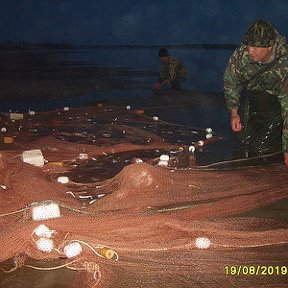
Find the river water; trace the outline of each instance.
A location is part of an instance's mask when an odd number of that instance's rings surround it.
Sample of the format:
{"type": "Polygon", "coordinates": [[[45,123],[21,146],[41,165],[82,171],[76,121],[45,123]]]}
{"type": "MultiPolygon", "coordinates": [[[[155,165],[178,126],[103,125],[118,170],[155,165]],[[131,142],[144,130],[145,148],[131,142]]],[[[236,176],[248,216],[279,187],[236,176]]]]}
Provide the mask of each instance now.
{"type": "MultiPolygon", "coordinates": [[[[209,46],[207,48],[183,46],[169,48],[169,54],[177,58],[182,61],[189,71],[189,78],[183,86],[183,89],[208,92],[221,92],[223,89],[223,75],[227,62],[233,51],[230,47],[225,48],[209,46]]],[[[160,65],[158,54],[158,47],[114,47],[75,48],[74,50],[59,52],[51,55],[51,59],[61,61],[73,61],[77,66],[77,63],[81,64],[123,68],[133,71],[151,71],[155,72],[159,71],[160,65]]],[[[156,79],[151,79],[152,82],[156,79]]]]}
{"type": "MultiPolygon", "coordinates": [[[[152,96],[153,92],[152,88],[160,68],[160,63],[158,55],[158,51],[159,47],[142,47],[134,46],[122,47],[115,46],[111,47],[75,47],[72,49],[59,49],[43,51],[39,52],[45,54],[45,59],[37,56],[27,60],[22,60],[22,64],[29,66],[29,62],[33,62],[33,66],[41,70],[41,65],[49,63],[67,63],[74,68],[93,67],[106,67],[120,69],[129,73],[111,75],[108,77],[120,80],[138,81],[142,85],[134,85],[132,89],[118,88],[98,91],[96,88],[94,92],[85,94],[80,97],[58,97],[52,101],[41,102],[29,101],[29,97],[22,102],[14,101],[10,101],[8,96],[1,105],[1,111],[34,109],[38,111],[51,110],[68,105],[71,107],[83,106],[99,99],[103,100],[120,99],[128,96],[133,99],[140,97],[152,96]]],[[[170,55],[175,57],[182,61],[189,71],[189,79],[182,84],[183,89],[189,91],[196,91],[216,93],[221,93],[223,89],[223,74],[228,60],[233,51],[229,46],[225,47],[212,46],[202,47],[184,46],[169,47],[169,51],[170,55]]],[[[17,77],[17,65],[9,63],[15,73],[15,77],[17,77]]],[[[16,62],[16,58],[12,52],[9,56],[12,60],[16,62]]],[[[6,57],[5,52],[1,51],[1,56],[6,57]]],[[[32,82],[31,86],[39,85],[32,82]]],[[[20,53],[17,57],[23,57],[20,53]]],[[[2,63],[0,66],[7,65],[2,63]]]]}

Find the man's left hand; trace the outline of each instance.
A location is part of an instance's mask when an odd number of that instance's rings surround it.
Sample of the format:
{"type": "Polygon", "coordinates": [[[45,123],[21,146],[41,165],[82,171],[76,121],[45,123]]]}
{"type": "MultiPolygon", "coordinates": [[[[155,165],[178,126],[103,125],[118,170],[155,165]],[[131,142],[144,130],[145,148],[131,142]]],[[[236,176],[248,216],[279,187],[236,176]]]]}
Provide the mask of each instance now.
{"type": "Polygon", "coordinates": [[[287,167],[288,165],[288,153],[284,153],[284,162],[287,167]]]}
{"type": "Polygon", "coordinates": [[[156,82],[154,85],[154,90],[160,90],[162,88],[162,84],[160,82],[156,82]]]}

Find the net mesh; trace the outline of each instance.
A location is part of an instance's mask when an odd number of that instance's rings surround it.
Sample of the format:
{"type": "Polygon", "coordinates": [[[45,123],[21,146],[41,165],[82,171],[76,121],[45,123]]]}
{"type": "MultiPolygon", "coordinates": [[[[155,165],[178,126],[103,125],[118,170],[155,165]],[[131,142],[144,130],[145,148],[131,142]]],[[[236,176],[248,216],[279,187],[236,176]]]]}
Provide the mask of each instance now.
{"type": "MultiPolygon", "coordinates": [[[[12,276],[21,273],[44,273],[57,281],[50,287],[124,287],[264,287],[287,287],[287,261],[288,227],[286,214],[288,189],[287,167],[280,163],[257,167],[249,167],[225,169],[202,168],[198,166],[195,156],[182,142],[192,142],[197,152],[222,139],[218,134],[207,140],[205,131],[176,126],[142,115],[143,111],[134,111],[119,107],[100,106],[94,107],[24,115],[23,119],[12,121],[9,114],[1,114],[1,125],[8,129],[2,135],[0,161],[0,212],[1,233],[0,237],[1,283],[2,287],[15,287],[18,280],[12,276]],[[21,161],[22,151],[40,149],[47,161],[41,168],[21,161]],[[61,216],[37,221],[33,220],[35,208],[51,209],[59,206],[61,216]],[[75,257],[67,257],[67,244],[78,243],[82,249],[70,251],[75,257]],[[161,154],[169,155],[168,165],[158,165],[161,154]],[[48,230],[42,235],[35,231],[43,223],[48,230]],[[59,176],[68,176],[68,183],[58,183],[59,176]],[[263,216],[256,214],[266,207],[273,207],[263,216]],[[12,143],[4,144],[4,137],[13,137],[12,143]]],[[[31,283],[24,287],[32,287],[31,283]]]]}

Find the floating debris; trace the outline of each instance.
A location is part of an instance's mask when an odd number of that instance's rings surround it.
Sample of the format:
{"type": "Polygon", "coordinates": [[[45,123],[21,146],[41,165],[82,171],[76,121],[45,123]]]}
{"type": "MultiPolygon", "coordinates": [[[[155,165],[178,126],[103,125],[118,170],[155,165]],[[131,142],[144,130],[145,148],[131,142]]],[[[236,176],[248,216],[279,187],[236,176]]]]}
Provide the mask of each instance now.
{"type": "Polygon", "coordinates": [[[90,195],[85,196],[87,195],[80,195],[79,198],[82,199],[90,199],[88,198],[92,199],[92,196],[90,195]]]}
{"type": "Polygon", "coordinates": [[[98,199],[94,199],[90,201],[89,204],[92,204],[96,202],[97,200],[98,199]]]}
{"type": "Polygon", "coordinates": [[[72,197],[76,198],[76,197],[72,191],[67,191],[66,194],[68,195],[72,195],[72,197]]]}

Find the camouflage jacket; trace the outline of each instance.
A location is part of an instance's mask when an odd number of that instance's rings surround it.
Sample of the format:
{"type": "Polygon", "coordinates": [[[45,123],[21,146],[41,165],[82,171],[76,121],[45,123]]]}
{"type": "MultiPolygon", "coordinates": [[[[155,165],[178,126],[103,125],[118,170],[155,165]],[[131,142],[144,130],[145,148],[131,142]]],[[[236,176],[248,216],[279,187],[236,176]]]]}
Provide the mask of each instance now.
{"type": "Polygon", "coordinates": [[[188,70],[186,68],[177,58],[170,56],[168,56],[168,63],[164,64],[163,62],[161,65],[161,67],[159,79],[158,81],[161,83],[170,83],[174,81],[177,77],[178,73],[179,74],[183,77],[187,78],[188,74],[188,70]]]}
{"type": "Polygon", "coordinates": [[[226,103],[228,110],[234,108],[238,109],[241,92],[245,89],[252,91],[265,91],[278,98],[281,108],[282,117],[284,122],[283,127],[282,134],[283,152],[288,152],[288,49],[285,38],[277,33],[276,40],[273,50],[273,54],[270,63],[263,63],[253,62],[249,55],[246,45],[242,44],[235,50],[230,59],[224,73],[224,92],[226,103]]]}

